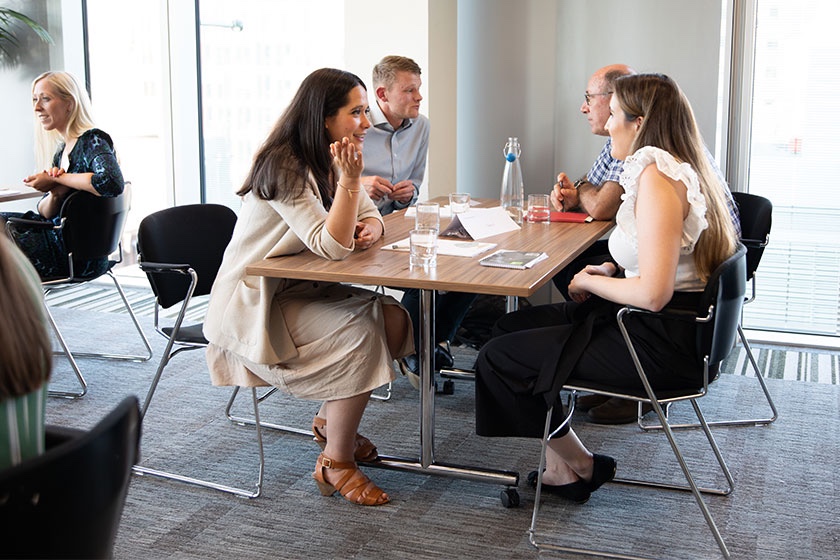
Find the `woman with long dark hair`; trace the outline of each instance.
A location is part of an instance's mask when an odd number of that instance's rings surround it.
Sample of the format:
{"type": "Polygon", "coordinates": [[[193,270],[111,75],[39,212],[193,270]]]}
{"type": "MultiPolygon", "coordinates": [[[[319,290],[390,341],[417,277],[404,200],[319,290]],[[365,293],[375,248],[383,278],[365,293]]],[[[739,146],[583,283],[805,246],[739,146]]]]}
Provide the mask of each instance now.
{"type": "Polygon", "coordinates": [[[313,476],[324,496],[339,491],[349,502],[365,505],[387,504],[390,498],[360,471],[355,462],[376,459],[376,446],[356,432],[372,390],[394,379],[393,360],[414,351],[408,315],[395,299],[343,284],[249,276],[245,271],[247,265],[264,258],[280,257],[308,250],[325,259],[339,260],[378,241],[384,231],[380,214],[361,186],[362,148],[366,131],[370,126],[366,88],[356,75],[336,69],[319,69],[308,76],[258,152],[239,194],[244,199],[236,227],[212,290],[204,330],[209,343],[207,357],[214,383],[239,385],[272,384],[299,398],[324,401],[311,426],[316,439],[323,447],[313,476]]]}

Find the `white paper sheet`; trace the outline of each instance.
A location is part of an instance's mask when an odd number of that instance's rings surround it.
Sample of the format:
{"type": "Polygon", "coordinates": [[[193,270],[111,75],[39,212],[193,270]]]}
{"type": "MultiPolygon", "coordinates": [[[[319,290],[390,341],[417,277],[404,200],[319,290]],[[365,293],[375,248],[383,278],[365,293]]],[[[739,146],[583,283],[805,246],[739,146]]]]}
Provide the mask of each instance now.
{"type": "MultiPolygon", "coordinates": [[[[438,242],[437,255],[444,255],[466,257],[474,257],[496,247],[496,243],[486,243],[474,241],[448,239],[438,238],[438,242]]],[[[409,237],[397,242],[383,245],[381,249],[407,252],[410,250],[409,237]]]]}
{"type": "Polygon", "coordinates": [[[456,215],[440,235],[446,236],[448,231],[457,231],[462,227],[475,241],[491,236],[520,229],[520,226],[516,224],[502,207],[494,207],[492,208],[472,208],[468,212],[456,215]]]}

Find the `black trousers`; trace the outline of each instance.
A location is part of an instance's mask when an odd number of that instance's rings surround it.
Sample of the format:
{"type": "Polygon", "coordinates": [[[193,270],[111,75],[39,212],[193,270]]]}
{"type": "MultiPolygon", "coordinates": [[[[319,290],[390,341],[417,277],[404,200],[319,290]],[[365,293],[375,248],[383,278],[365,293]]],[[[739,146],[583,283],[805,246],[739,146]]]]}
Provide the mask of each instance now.
{"type": "MultiPolygon", "coordinates": [[[[549,401],[554,403],[552,430],[565,418],[558,391],[546,399],[546,393],[536,392],[546,360],[563,361],[563,352],[576,352],[575,358],[551,373],[559,377],[560,386],[570,377],[621,389],[640,389],[642,385],[615,318],[615,312],[620,306],[606,302],[596,311],[603,315],[594,325],[586,340],[575,340],[575,331],[582,329],[580,303],[567,302],[524,309],[504,316],[494,325],[494,337],[482,347],[476,362],[476,433],[485,436],[542,437],[549,401]]],[[[696,329],[689,323],[673,324],[639,316],[629,318],[627,324],[643,366],[654,389],[674,389],[696,384],[703,372],[696,355],[696,329]]]]}

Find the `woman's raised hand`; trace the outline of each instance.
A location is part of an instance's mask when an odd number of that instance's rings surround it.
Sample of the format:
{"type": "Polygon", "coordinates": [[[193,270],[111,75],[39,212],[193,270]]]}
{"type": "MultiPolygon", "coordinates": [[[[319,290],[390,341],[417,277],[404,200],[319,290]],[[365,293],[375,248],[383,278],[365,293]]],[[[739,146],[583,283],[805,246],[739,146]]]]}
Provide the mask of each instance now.
{"type": "Polygon", "coordinates": [[[364,167],[362,153],[356,149],[356,146],[345,136],[341,141],[337,141],[330,144],[330,150],[335,162],[338,166],[341,172],[341,176],[350,179],[358,179],[361,175],[362,171],[364,167]]]}

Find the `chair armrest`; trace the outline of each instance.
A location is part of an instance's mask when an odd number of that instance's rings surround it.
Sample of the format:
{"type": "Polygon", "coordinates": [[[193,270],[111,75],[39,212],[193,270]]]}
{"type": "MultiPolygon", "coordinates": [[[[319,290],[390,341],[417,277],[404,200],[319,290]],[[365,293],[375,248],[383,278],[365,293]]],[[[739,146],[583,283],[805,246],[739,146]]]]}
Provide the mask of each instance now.
{"type": "Polygon", "coordinates": [[[146,261],[139,262],[139,265],[141,270],[148,273],[164,273],[168,272],[173,273],[187,274],[191,267],[189,264],[158,263],[146,261]]]}
{"type": "Polygon", "coordinates": [[[660,312],[655,312],[627,305],[618,313],[622,314],[633,313],[640,313],[649,316],[665,320],[675,320],[694,323],[695,322],[707,322],[711,319],[712,313],[712,309],[710,309],[705,317],[701,317],[694,311],[684,309],[666,308],[660,312]]]}
{"type": "Polygon", "coordinates": [[[750,239],[742,238],[740,242],[748,248],[765,248],[768,244],[768,239],[750,239]]]}
{"type": "Polygon", "coordinates": [[[17,217],[8,217],[6,221],[17,229],[41,229],[45,230],[50,229],[54,229],[58,230],[62,228],[64,224],[64,218],[59,226],[53,223],[48,221],[31,220],[17,217]]]}

